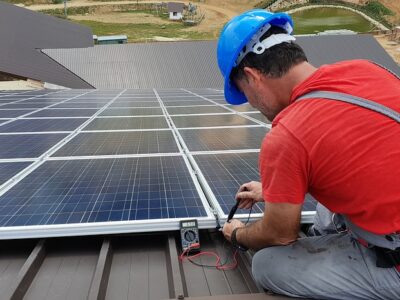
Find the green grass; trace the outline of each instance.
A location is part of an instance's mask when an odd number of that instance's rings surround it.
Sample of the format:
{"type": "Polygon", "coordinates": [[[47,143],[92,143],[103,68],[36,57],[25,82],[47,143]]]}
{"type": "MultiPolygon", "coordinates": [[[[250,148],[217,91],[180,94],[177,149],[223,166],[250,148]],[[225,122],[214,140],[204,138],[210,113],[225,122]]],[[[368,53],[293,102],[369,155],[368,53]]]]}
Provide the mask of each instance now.
{"type": "Polygon", "coordinates": [[[155,36],[159,36],[169,38],[181,38],[195,40],[206,40],[214,38],[211,33],[206,33],[191,31],[184,31],[185,27],[181,24],[177,23],[169,24],[153,24],[149,23],[139,24],[128,24],[106,23],[94,21],[80,20],[72,20],[74,22],[90,27],[95,35],[115,35],[124,34],[128,36],[128,42],[140,42],[147,41],[155,36]]]}

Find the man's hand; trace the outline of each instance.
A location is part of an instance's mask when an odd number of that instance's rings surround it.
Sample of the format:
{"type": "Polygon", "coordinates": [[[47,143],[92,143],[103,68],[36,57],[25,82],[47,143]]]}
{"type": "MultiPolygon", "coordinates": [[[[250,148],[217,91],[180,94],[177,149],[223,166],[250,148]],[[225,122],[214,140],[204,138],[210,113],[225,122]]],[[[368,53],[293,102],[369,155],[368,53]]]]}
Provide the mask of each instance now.
{"type": "Polygon", "coordinates": [[[223,229],[223,233],[226,239],[230,242],[231,242],[231,235],[234,229],[238,227],[242,227],[246,226],[240,221],[236,219],[232,219],[229,224],[227,221],[224,225],[223,229]]]}
{"type": "Polygon", "coordinates": [[[238,207],[244,209],[250,209],[252,205],[256,202],[262,202],[264,201],[262,195],[262,187],[260,182],[252,181],[242,185],[239,189],[236,195],[236,201],[240,202],[238,207]]]}

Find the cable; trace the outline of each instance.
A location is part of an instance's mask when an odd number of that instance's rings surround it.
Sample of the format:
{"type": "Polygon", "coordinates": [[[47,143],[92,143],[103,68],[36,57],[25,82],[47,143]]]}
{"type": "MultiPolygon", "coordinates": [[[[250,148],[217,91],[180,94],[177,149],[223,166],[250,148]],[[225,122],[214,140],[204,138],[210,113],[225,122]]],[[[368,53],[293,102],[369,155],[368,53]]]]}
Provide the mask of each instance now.
{"type": "MultiPolygon", "coordinates": [[[[236,268],[238,264],[237,257],[238,250],[235,249],[232,256],[232,263],[228,264],[229,258],[228,260],[228,256],[225,261],[221,264],[221,257],[214,252],[206,251],[200,252],[196,254],[189,256],[191,250],[193,250],[192,248],[200,246],[197,244],[192,244],[185,250],[181,254],[179,258],[182,262],[185,258],[192,264],[200,267],[209,268],[220,270],[232,270],[236,268]],[[206,256],[211,256],[216,258],[216,261],[214,265],[200,264],[192,259],[205,255],[206,256]]],[[[248,217],[245,223],[246,226],[250,219],[254,203],[253,203],[250,209],[248,217]]],[[[226,241],[224,239],[223,247],[225,250],[226,241]]],[[[219,226],[219,222],[217,218],[217,223],[219,226]]]]}

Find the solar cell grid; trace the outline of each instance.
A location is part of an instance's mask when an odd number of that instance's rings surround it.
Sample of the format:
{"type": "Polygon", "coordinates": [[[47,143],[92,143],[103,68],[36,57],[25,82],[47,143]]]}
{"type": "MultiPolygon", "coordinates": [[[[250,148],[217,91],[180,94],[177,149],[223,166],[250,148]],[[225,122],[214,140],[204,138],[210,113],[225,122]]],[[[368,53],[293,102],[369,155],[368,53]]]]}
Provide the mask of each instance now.
{"type": "Polygon", "coordinates": [[[30,119],[32,117],[90,117],[95,114],[98,110],[99,109],[78,109],[80,110],[74,109],[56,109],[50,108],[52,109],[47,109],[39,111],[29,115],[30,119]]]}
{"type": "Polygon", "coordinates": [[[263,114],[259,113],[250,113],[246,114],[246,115],[252,118],[254,118],[258,120],[267,124],[271,124],[271,120],[270,122],[263,114]]]}
{"type": "Polygon", "coordinates": [[[55,153],[53,156],[78,156],[101,155],[141,154],[158,153],[165,153],[180,152],[174,138],[172,131],[147,131],[145,132],[118,132],[80,133],[55,153]]]}
{"type": "Polygon", "coordinates": [[[170,115],[187,114],[197,114],[218,113],[230,113],[230,111],[222,107],[214,105],[209,105],[211,106],[198,106],[184,107],[186,106],[180,107],[167,107],[167,110],[170,115]]]}
{"type": "Polygon", "coordinates": [[[5,109],[34,109],[43,108],[50,105],[51,104],[45,103],[28,103],[18,102],[20,103],[16,103],[1,105],[0,108],[5,109]]]}
{"type": "Polygon", "coordinates": [[[20,116],[34,111],[35,110],[6,110],[0,109],[0,118],[15,118],[20,116]]]}
{"type": "Polygon", "coordinates": [[[131,108],[138,107],[160,107],[160,105],[158,101],[157,102],[153,101],[149,101],[133,102],[129,101],[131,102],[120,101],[122,102],[115,102],[110,105],[110,107],[121,107],[119,108],[128,107],[126,108],[133,107],[131,108]]]}
{"type": "MultiPolygon", "coordinates": [[[[230,210],[236,201],[235,196],[240,186],[245,183],[252,181],[259,181],[258,162],[258,153],[242,153],[240,154],[220,154],[198,155],[194,156],[195,160],[209,185],[224,213],[228,215],[230,210]]],[[[263,204],[257,204],[253,206],[252,213],[261,213],[265,210],[263,204]]],[[[248,214],[249,210],[238,209],[237,214],[248,214]]]]}
{"type": "Polygon", "coordinates": [[[4,194],[0,199],[0,226],[42,225],[137,220],[180,218],[208,216],[182,157],[150,157],[140,158],[61,161],[50,161],[45,163],[4,194]]]}
{"type": "Polygon", "coordinates": [[[251,149],[259,149],[268,129],[264,127],[252,127],[248,128],[234,128],[212,129],[199,129],[181,130],[179,131],[185,143],[190,151],[213,151],[228,150],[251,149]]]}
{"type": "Polygon", "coordinates": [[[12,134],[8,135],[0,135],[0,159],[23,158],[36,158],[43,154],[60,141],[68,135],[66,134],[30,134],[26,135],[16,134],[12,134]]]}
{"type": "Polygon", "coordinates": [[[72,103],[67,102],[59,104],[58,104],[52,107],[53,108],[101,108],[105,106],[105,104],[103,103],[98,103],[94,102],[90,103],[84,102],[86,103],[72,103]]]}
{"type": "Polygon", "coordinates": [[[163,101],[164,106],[168,107],[171,106],[201,106],[206,105],[208,106],[213,104],[214,103],[204,100],[196,100],[194,101],[163,101]]]}
{"type": "Polygon", "coordinates": [[[223,115],[201,115],[179,116],[172,116],[172,119],[177,128],[203,127],[225,126],[246,125],[258,125],[252,121],[237,115],[233,114],[229,115],[225,114],[223,115]]]}
{"type": "Polygon", "coordinates": [[[151,108],[109,108],[104,110],[100,115],[101,116],[129,116],[150,115],[163,115],[163,110],[159,107],[155,107],[151,108]]]}
{"type": "Polygon", "coordinates": [[[139,129],[147,129],[168,128],[168,125],[166,121],[165,117],[155,117],[151,116],[149,117],[113,118],[97,118],[92,121],[82,130],[116,130],[139,129]]]}
{"type": "Polygon", "coordinates": [[[14,176],[32,163],[33,162],[14,162],[12,163],[0,163],[0,185],[4,184],[7,180],[11,179],[14,176]]]}
{"type": "Polygon", "coordinates": [[[240,105],[228,105],[228,107],[236,111],[240,112],[257,111],[258,111],[258,110],[254,108],[249,104],[244,104],[240,105]]]}
{"type": "Polygon", "coordinates": [[[40,132],[63,131],[73,131],[86,121],[88,119],[80,118],[78,119],[22,119],[16,120],[7,124],[0,126],[0,132],[40,132]]]}

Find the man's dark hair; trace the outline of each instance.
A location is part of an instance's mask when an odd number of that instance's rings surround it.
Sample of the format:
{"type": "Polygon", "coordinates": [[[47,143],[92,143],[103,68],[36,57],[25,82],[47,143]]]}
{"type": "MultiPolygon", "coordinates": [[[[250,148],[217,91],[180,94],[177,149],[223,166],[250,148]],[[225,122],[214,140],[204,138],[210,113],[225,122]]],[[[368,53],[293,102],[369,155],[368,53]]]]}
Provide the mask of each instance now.
{"type": "MultiPolygon", "coordinates": [[[[307,61],[307,58],[302,48],[294,42],[284,42],[265,50],[263,54],[256,54],[252,52],[248,53],[243,59],[238,66],[234,67],[230,75],[230,80],[241,80],[244,76],[244,68],[247,67],[255,68],[264,74],[277,79],[287,73],[290,68],[302,62],[307,61]]],[[[261,41],[273,34],[287,33],[284,29],[273,25],[261,38],[261,41]]]]}

